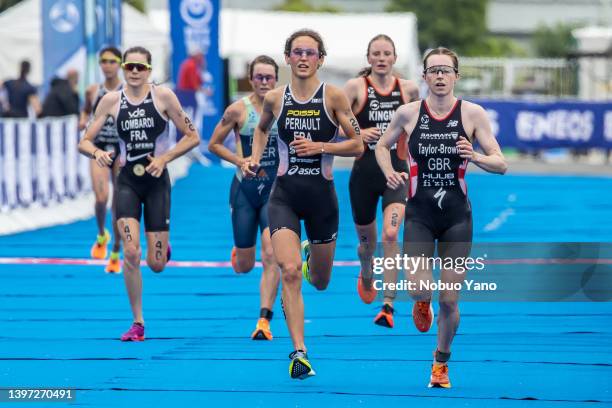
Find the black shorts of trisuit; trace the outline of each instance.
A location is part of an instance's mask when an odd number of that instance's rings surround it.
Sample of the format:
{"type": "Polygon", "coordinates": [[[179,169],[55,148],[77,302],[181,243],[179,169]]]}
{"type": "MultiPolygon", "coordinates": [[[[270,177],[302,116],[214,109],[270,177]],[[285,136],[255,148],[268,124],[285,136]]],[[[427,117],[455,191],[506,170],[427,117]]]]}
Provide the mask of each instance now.
{"type": "Polygon", "coordinates": [[[438,256],[442,258],[464,258],[468,256],[471,250],[472,236],[473,232],[471,203],[466,199],[465,204],[443,211],[439,210],[435,205],[420,205],[410,199],[406,206],[404,225],[404,255],[417,257],[419,256],[434,257],[435,241],[438,240],[438,256]]]}
{"type": "Polygon", "coordinates": [[[156,178],[145,172],[142,176],[138,176],[133,173],[133,166],[127,166],[122,168],[118,176],[117,182],[116,203],[116,218],[133,218],[140,221],[144,206],[144,217],[145,231],[149,232],[164,231],[169,231],[171,195],[171,185],[169,175],[166,168],[160,177],[156,178]]]}
{"type": "Polygon", "coordinates": [[[238,248],[252,248],[256,243],[258,226],[261,234],[268,226],[268,208],[267,197],[261,199],[257,196],[257,200],[250,200],[247,193],[242,187],[240,181],[234,176],[230,190],[229,203],[230,204],[234,244],[238,248]]]}
{"type": "Polygon", "coordinates": [[[321,244],[335,241],[337,237],[339,218],[337,197],[333,181],[323,179],[309,180],[299,180],[294,178],[288,182],[279,177],[274,182],[268,205],[268,210],[271,235],[282,229],[289,229],[293,231],[300,237],[301,233],[300,220],[304,220],[304,225],[308,239],[313,244],[321,244]]]}
{"type": "Polygon", "coordinates": [[[394,190],[386,186],[387,181],[380,169],[375,169],[378,171],[366,171],[361,167],[355,165],[351,172],[349,183],[349,192],[354,223],[361,226],[370,224],[375,221],[379,198],[382,197],[382,206],[383,212],[388,205],[396,203],[402,204],[406,204],[408,189],[408,183],[394,190]]]}
{"type": "Polygon", "coordinates": [[[112,162],[110,166],[112,168],[114,164],[116,159],[118,158],[120,154],[120,150],[119,143],[112,143],[104,142],[96,141],[98,142],[94,142],[94,146],[99,149],[105,151],[110,152],[114,152],[114,155],[112,157],[112,162]]]}

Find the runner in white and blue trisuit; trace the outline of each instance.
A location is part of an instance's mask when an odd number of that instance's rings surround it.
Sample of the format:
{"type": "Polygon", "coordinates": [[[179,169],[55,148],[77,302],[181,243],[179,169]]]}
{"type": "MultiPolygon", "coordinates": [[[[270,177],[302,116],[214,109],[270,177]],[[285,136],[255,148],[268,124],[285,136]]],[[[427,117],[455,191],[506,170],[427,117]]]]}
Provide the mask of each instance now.
{"type": "Polygon", "coordinates": [[[243,177],[241,167],[251,156],[254,131],[259,122],[264,98],[268,92],[275,88],[278,75],[278,66],[272,58],[262,55],[255,58],[249,66],[249,79],[253,92],[230,105],[226,110],[221,120],[216,126],[208,146],[209,151],[237,166],[236,173],[233,178],[229,196],[234,243],[231,256],[231,262],[235,273],[247,273],[254,267],[257,234],[258,228],[261,235],[261,257],[263,268],[260,284],[260,308],[259,319],[255,329],[251,336],[254,340],[273,340],[270,324],[273,314],[272,310],[277,294],[280,277],[280,272],[274,257],[268,222],[268,198],[278,167],[277,128],[273,125],[256,176],[251,178],[243,177]],[[236,138],[236,149],[235,153],[224,146],[223,142],[232,131],[236,138]]]}

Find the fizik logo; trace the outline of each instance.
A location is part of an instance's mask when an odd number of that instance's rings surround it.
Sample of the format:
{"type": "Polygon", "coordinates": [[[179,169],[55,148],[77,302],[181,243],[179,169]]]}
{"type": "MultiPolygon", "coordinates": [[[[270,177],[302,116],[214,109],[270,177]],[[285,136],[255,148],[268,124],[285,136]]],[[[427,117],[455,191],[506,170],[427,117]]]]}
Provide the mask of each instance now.
{"type": "Polygon", "coordinates": [[[144,117],[145,115],[145,111],[143,108],[139,108],[134,111],[130,112],[128,112],[129,117],[133,119],[133,118],[137,118],[144,117]]]}

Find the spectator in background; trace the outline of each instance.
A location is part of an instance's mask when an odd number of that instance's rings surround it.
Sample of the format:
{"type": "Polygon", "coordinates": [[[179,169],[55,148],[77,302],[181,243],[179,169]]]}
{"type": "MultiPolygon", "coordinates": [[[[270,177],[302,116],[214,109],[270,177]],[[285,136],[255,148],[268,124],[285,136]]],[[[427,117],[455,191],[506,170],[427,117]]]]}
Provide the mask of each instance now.
{"type": "Polygon", "coordinates": [[[56,77],[51,82],[51,88],[44,101],[43,104],[41,117],[55,117],[75,114],[79,115],[79,106],[78,83],[79,75],[78,71],[74,69],[67,70],[66,79],[56,77]]]}
{"type": "Polygon", "coordinates": [[[36,89],[27,79],[31,69],[30,61],[24,60],[20,64],[20,74],[18,79],[7,80],[3,85],[4,91],[6,94],[6,103],[4,116],[16,118],[28,118],[28,106],[32,109],[35,115],[40,114],[41,108],[36,89]]]}
{"type": "Polygon", "coordinates": [[[202,71],[205,64],[205,57],[201,49],[194,47],[190,47],[189,52],[189,56],[180,64],[177,85],[177,89],[185,91],[199,91],[202,87],[202,71]]]}

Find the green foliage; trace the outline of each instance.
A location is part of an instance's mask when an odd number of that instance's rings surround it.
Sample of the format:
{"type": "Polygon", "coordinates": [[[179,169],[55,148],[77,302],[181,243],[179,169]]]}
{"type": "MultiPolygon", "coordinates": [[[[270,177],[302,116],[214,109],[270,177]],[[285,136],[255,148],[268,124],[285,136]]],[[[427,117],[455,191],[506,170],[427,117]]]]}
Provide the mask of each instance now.
{"type": "Polygon", "coordinates": [[[273,8],[274,10],[278,11],[301,12],[324,12],[335,13],[340,11],[339,9],[330,5],[325,5],[317,7],[312,5],[306,0],[285,0],[284,3],[273,8]]]}
{"type": "Polygon", "coordinates": [[[540,25],[535,32],[532,38],[533,49],[538,57],[555,58],[564,57],[576,48],[576,41],[570,32],[578,26],[559,23],[551,28],[544,25],[540,25]]]}
{"type": "Polygon", "coordinates": [[[139,11],[143,13],[146,13],[145,0],[126,0],[126,3],[130,4],[131,6],[135,8],[139,11]]]}
{"type": "Polygon", "coordinates": [[[512,57],[523,58],[528,56],[527,50],[514,40],[507,38],[492,36],[486,36],[480,43],[469,51],[467,55],[494,57],[512,57]]]}
{"type": "Polygon", "coordinates": [[[488,0],[391,0],[388,11],[410,11],[416,13],[419,36],[419,47],[423,50],[439,46],[444,46],[457,51],[461,54],[466,55],[477,45],[481,43],[487,32],[486,23],[486,11],[488,0]]]}
{"type": "Polygon", "coordinates": [[[0,0],[0,13],[4,11],[8,8],[18,3],[23,0],[0,0]]]}

